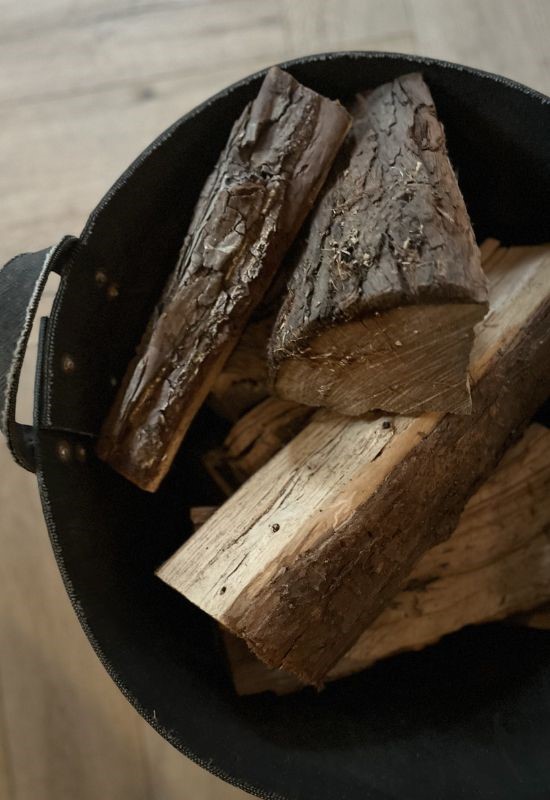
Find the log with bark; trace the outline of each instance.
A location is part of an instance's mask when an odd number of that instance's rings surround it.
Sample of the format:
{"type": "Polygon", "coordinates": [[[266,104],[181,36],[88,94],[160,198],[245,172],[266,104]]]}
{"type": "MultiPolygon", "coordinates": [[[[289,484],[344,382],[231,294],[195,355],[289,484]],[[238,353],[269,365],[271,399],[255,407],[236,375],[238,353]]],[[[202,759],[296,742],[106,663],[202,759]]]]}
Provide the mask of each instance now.
{"type": "Polygon", "coordinates": [[[161,578],[237,635],[268,665],[294,673],[300,680],[318,685],[395,594],[421,554],[452,534],[466,501],[493,470],[503,454],[550,392],[550,246],[498,249],[489,260],[490,312],[477,331],[471,359],[472,415],[426,414],[419,418],[404,417],[344,418],[328,411],[318,412],[302,433],[253,476],[157,572],[161,578]]]}
{"type": "Polygon", "coordinates": [[[357,415],[373,410],[414,415],[427,411],[469,412],[471,407],[467,375],[474,326],[488,310],[486,284],[468,214],[447,154],[443,128],[437,117],[430,91],[418,73],[401,77],[357,98],[347,158],[339,158],[313,216],[305,246],[301,250],[270,342],[270,364],[274,391],[282,397],[313,406],[330,407],[344,414],[357,415]]]}
{"type": "Polygon", "coordinates": [[[203,458],[203,462],[210,475],[226,495],[230,496],[253,474],[265,464],[303,429],[314,412],[312,408],[274,397],[269,397],[243,416],[232,428],[221,447],[208,451],[203,458]]]}
{"type": "MultiPolygon", "coordinates": [[[[518,623],[540,628],[548,624],[548,616],[539,605],[550,600],[550,430],[533,423],[518,443],[508,451],[494,473],[469,501],[452,536],[426,553],[415,566],[400,592],[329,673],[326,679],[334,680],[364,669],[377,661],[403,651],[418,650],[465,626],[498,620],[521,611],[537,610],[516,618],[518,623]]],[[[238,694],[250,694],[268,690],[281,693],[301,688],[301,683],[288,673],[270,669],[252,655],[242,640],[224,631],[230,667],[238,694]]],[[[212,515],[214,509],[209,509],[202,522],[212,515]]]]}
{"type": "Polygon", "coordinates": [[[98,447],[99,456],[140,487],[154,492],[164,477],[191,422],[236,343],[248,319],[266,291],[284,255],[313,204],[349,128],[350,116],[339,103],[327,99],[301,85],[278,67],[270,69],[255,100],[247,106],[234,125],[225,148],[201,193],[176,267],[155,310],[103,428],[98,447]]]}

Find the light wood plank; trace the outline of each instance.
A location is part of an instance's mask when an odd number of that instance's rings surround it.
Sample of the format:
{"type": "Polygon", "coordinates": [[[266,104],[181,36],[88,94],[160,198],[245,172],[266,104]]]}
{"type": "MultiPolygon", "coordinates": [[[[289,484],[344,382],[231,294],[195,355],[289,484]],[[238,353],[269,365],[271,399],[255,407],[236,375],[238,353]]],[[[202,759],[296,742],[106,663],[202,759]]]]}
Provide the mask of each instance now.
{"type": "Polygon", "coordinates": [[[139,732],[140,720],[110,680],[85,639],[61,583],[41,514],[34,476],[12,467],[3,442],[0,451],[2,530],[3,549],[0,564],[0,585],[2,589],[2,603],[0,607],[0,639],[2,646],[1,692],[8,735],[15,800],[66,800],[77,797],[81,800],[96,800],[100,798],[149,800],[139,732]]]}
{"type": "MultiPolygon", "coordinates": [[[[149,141],[189,108],[227,84],[267,64],[308,52],[352,48],[387,49],[404,52],[425,52],[503,71],[518,79],[548,90],[548,6],[540,0],[488,0],[474,18],[481,31],[466,28],[464,4],[401,0],[280,0],[274,11],[265,12],[266,4],[245,0],[127,0],[115,6],[106,0],[0,0],[0,97],[5,101],[0,132],[0,264],[19,251],[48,246],[65,233],[78,233],[91,209],[122,171],[149,141]]],[[[185,759],[146,726],[118,694],[91,651],[72,614],[48,547],[38,502],[27,500],[34,479],[11,464],[2,450],[0,468],[12,490],[0,522],[4,563],[15,564],[24,576],[25,600],[41,619],[59,618],[53,664],[42,672],[39,658],[19,645],[9,657],[10,669],[0,679],[10,709],[6,717],[7,753],[17,777],[17,794],[8,786],[9,800],[95,798],[141,798],[135,775],[142,775],[140,757],[146,761],[147,800],[221,800],[246,795],[222,784],[185,759]],[[17,712],[31,721],[20,725],[13,715],[15,707],[30,685],[29,700],[42,696],[63,677],[53,669],[72,657],[87,667],[73,675],[72,691],[78,705],[88,709],[79,719],[69,718],[59,689],[49,700],[21,705],[17,712]],[[74,758],[75,739],[102,737],[101,719],[111,719],[104,750],[88,749],[89,764],[74,758]],[[115,789],[105,788],[96,772],[110,773],[116,762],[115,789]],[[96,697],[107,697],[95,719],[86,704],[96,705],[96,697]],[[103,716],[110,702],[119,703],[116,719],[103,716]],[[117,737],[116,757],[109,754],[110,737],[117,737]],[[64,733],[55,748],[51,741],[52,733],[64,733]],[[129,718],[137,719],[139,744],[129,718]],[[47,771],[44,765],[54,749],[56,755],[47,771]],[[30,768],[30,780],[18,775],[30,768]],[[95,727],[95,732],[81,731],[81,726],[95,727]],[[25,741],[27,726],[33,734],[25,741]]],[[[0,588],[3,619],[12,619],[18,635],[20,624],[8,604],[16,576],[0,588]]],[[[31,372],[23,385],[22,402],[30,414],[31,372]]]]}
{"type": "Polygon", "coordinates": [[[402,48],[396,44],[406,42],[414,48],[406,0],[339,0],[339,2],[319,2],[319,0],[283,0],[281,7],[290,46],[296,55],[315,52],[345,49],[376,49],[376,42],[390,49],[398,51],[402,48]]]}
{"type": "Polygon", "coordinates": [[[14,107],[5,118],[10,123],[0,127],[0,195],[3,200],[0,243],[0,265],[17,253],[49,246],[68,233],[79,234],[88,215],[111,185],[138,154],[169,125],[200,102],[242,76],[263,66],[265,61],[260,57],[250,62],[191,76],[138,81],[134,85],[104,89],[98,93],[87,93],[14,107]]]}
{"type": "Polygon", "coordinates": [[[194,74],[202,66],[214,60],[218,68],[248,61],[261,57],[266,62],[276,61],[285,49],[283,30],[276,7],[253,0],[235,0],[228,2],[221,1],[216,3],[184,6],[170,4],[160,5],[158,9],[151,5],[124,15],[98,16],[92,25],[82,25],[54,27],[46,34],[5,40],[0,51],[0,107],[73,93],[82,93],[98,87],[135,83],[146,78],[180,74],[194,74]]]}
{"type": "Polygon", "coordinates": [[[479,67],[508,76],[546,93],[550,93],[550,74],[548,52],[548,43],[550,39],[550,3],[546,0],[465,0],[453,4],[439,0],[410,0],[409,7],[411,22],[415,32],[419,51],[424,54],[479,67]]]}
{"type": "Polygon", "coordinates": [[[115,5],[109,0],[47,0],[47,2],[33,2],[31,10],[28,4],[14,2],[14,0],[0,0],[0,16],[2,20],[2,31],[0,41],[17,37],[43,34],[62,27],[71,28],[79,24],[89,25],[100,19],[107,17],[127,17],[132,14],[159,11],[162,7],[187,6],[197,6],[213,2],[213,0],[126,0],[115,5]]]}
{"type": "MultiPolygon", "coordinates": [[[[1,688],[0,690],[0,797],[3,800],[9,800],[15,796],[14,777],[12,770],[12,764],[10,742],[4,710],[4,703],[1,688]]],[[[3,684],[0,673],[0,688],[3,684]]]]}

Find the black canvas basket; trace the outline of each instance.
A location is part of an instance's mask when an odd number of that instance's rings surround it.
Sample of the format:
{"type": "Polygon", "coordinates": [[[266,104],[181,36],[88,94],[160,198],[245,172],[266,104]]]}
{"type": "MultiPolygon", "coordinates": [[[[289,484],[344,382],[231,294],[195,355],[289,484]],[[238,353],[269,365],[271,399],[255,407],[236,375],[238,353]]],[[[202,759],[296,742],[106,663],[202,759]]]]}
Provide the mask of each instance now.
{"type": "MultiPolygon", "coordinates": [[[[205,411],[198,415],[174,468],[156,495],[142,492],[95,459],[93,441],[178,251],[196,198],[225,141],[232,122],[257,91],[264,73],[258,73],[228,88],[176,122],[134,162],[95,209],[80,237],[67,237],[52,249],[16,257],[0,273],[0,423],[16,462],[36,474],[54,553],[78,618],[109,674],[142,716],[183,753],[226,780],[260,796],[298,800],[356,800],[400,798],[537,798],[550,797],[550,634],[501,624],[461,631],[424,652],[401,655],[329,687],[319,695],[310,690],[279,699],[269,694],[241,699],[235,695],[214,626],[206,616],[154,577],[153,571],[189,534],[188,507],[212,501],[212,489],[201,470],[198,454],[212,436],[212,420],[205,411]],[[45,280],[52,270],[62,276],[51,313],[41,324],[33,426],[15,423],[17,384],[28,335],[45,280]]],[[[283,65],[299,80],[323,94],[344,99],[409,71],[422,70],[447,131],[450,152],[479,241],[489,234],[511,244],[550,242],[550,99],[504,78],[435,60],[383,53],[345,53],[308,57],[283,65]]]]}

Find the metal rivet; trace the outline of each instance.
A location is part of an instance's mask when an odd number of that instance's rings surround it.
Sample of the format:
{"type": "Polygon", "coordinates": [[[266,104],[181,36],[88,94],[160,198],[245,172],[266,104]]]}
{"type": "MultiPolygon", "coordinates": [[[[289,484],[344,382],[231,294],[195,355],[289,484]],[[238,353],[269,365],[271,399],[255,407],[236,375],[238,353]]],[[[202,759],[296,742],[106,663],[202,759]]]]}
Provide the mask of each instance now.
{"type": "Polygon", "coordinates": [[[86,461],[87,454],[86,450],[84,446],[80,444],[78,444],[75,448],[76,459],[82,462],[86,461]]]}
{"type": "Polygon", "coordinates": [[[107,290],[107,295],[109,299],[113,299],[117,297],[119,294],[119,289],[117,284],[113,283],[111,284],[110,284],[107,290]]]}
{"type": "Polygon", "coordinates": [[[61,461],[65,463],[71,460],[71,449],[70,445],[67,441],[63,440],[58,443],[57,448],[57,453],[58,457],[61,461]]]}
{"type": "Polygon", "coordinates": [[[70,354],[63,354],[61,362],[63,371],[66,373],[71,373],[75,371],[76,366],[75,362],[73,358],[70,354]]]}
{"type": "Polygon", "coordinates": [[[96,283],[100,286],[102,286],[106,283],[108,279],[106,274],[103,271],[99,270],[95,273],[95,279],[96,283]]]}

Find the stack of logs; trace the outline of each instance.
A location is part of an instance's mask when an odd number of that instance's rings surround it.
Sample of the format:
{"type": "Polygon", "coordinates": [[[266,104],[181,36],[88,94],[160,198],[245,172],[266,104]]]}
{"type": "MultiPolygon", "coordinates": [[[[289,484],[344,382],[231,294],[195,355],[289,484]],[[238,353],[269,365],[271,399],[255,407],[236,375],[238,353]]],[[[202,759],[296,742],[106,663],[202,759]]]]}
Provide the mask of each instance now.
{"type": "Polygon", "coordinates": [[[269,71],[256,99],[244,109],[200,197],[179,258],[103,427],[98,455],[143,489],[154,491],[165,476],[202,402],[234,424],[224,443],[203,455],[206,468],[228,499],[218,508],[191,508],[195,532],[158,571],[159,577],[213,617],[221,625],[237,692],[243,694],[269,690],[284,692],[348,675],[398,651],[418,649],[463,626],[515,615],[521,623],[543,626],[549,618],[543,609],[526,615],[550,600],[550,431],[529,421],[550,393],[550,246],[504,247],[489,239],[478,249],[428,87],[419,74],[406,75],[357,97],[349,112],[275,68],[269,71]],[[307,225],[290,249],[311,209],[307,225]]]}

